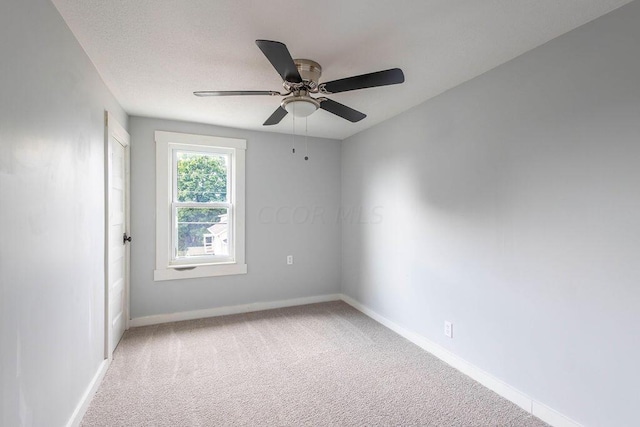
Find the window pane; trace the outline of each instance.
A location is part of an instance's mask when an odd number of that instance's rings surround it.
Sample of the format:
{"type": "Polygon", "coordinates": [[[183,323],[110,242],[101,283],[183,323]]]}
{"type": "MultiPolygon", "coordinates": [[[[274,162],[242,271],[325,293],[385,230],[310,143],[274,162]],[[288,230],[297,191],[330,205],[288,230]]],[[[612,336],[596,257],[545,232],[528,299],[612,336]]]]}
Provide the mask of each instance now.
{"type": "Polygon", "coordinates": [[[229,256],[229,232],[228,209],[224,208],[187,208],[179,207],[176,212],[177,218],[177,257],[182,259],[197,256],[229,256]]]}
{"type": "Polygon", "coordinates": [[[184,151],[177,151],[177,190],[176,201],[183,202],[227,202],[227,184],[229,156],[221,154],[184,151]]]}

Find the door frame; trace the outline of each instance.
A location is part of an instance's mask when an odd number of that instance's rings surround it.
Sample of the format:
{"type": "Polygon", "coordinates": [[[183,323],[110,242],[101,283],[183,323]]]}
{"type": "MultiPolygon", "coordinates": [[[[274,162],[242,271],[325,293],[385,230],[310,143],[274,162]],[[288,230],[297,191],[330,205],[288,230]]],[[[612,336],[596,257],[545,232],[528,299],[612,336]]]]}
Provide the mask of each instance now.
{"type": "MultiPolygon", "coordinates": [[[[110,347],[111,326],[109,304],[109,279],[110,255],[109,242],[111,241],[109,220],[110,222],[111,192],[112,172],[111,149],[115,139],[124,146],[125,153],[125,232],[130,236],[130,137],[128,133],[109,112],[105,111],[105,148],[104,152],[105,162],[105,235],[104,249],[105,253],[104,266],[104,282],[105,290],[104,295],[105,301],[104,358],[111,361],[112,355],[110,347]]],[[[125,245],[125,278],[124,290],[125,300],[124,304],[125,330],[129,330],[130,318],[130,245],[125,245]]]]}

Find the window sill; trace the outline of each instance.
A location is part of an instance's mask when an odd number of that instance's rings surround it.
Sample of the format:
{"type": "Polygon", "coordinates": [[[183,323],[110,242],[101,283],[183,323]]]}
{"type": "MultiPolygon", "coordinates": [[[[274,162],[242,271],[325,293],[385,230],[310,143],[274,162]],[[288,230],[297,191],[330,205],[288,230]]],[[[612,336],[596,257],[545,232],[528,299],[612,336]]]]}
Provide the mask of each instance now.
{"type": "Polygon", "coordinates": [[[154,270],[154,281],[174,280],[196,278],[221,276],[243,274],[247,273],[247,264],[234,264],[204,265],[189,267],[183,270],[172,267],[165,269],[154,270]]]}

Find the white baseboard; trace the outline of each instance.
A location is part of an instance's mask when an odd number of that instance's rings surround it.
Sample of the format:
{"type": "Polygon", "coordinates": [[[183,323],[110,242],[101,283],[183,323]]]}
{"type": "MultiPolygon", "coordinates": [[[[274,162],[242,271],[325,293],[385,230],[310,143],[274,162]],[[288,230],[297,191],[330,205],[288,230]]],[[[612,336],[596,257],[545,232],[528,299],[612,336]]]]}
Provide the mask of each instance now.
{"type": "Polygon", "coordinates": [[[79,426],[86,412],[106,373],[110,363],[110,360],[105,359],[100,364],[94,376],[85,391],[69,420],[66,427],[75,427],[79,426]]]}
{"type": "Polygon", "coordinates": [[[537,401],[532,400],[532,409],[531,413],[535,416],[539,418],[547,423],[552,426],[557,427],[582,427],[582,425],[554,409],[547,406],[537,401]]]}
{"type": "Polygon", "coordinates": [[[533,399],[519,390],[500,380],[444,348],[422,336],[401,326],[379,314],[347,295],[341,295],[341,299],[366,315],[402,336],[483,385],[554,427],[582,427],[582,425],[557,411],[533,399]]]}
{"type": "Polygon", "coordinates": [[[280,308],[325,302],[341,300],[342,294],[331,294],[283,300],[278,301],[262,302],[232,306],[228,306],[209,309],[154,315],[135,318],[131,319],[129,323],[130,327],[136,327],[180,321],[214,317],[225,315],[245,313],[280,308]]]}

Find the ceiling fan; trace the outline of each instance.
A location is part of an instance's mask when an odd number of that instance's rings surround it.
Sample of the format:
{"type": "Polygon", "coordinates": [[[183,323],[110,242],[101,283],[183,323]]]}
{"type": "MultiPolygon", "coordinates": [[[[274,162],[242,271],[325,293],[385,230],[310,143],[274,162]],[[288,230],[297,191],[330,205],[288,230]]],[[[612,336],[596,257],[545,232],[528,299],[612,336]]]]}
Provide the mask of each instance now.
{"type": "Polygon", "coordinates": [[[365,114],[325,97],[312,98],[309,94],[331,94],[367,88],[404,83],[404,75],[401,69],[397,68],[355,76],[323,83],[318,83],[323,69],[317,62],[307,59],[292,59],[290,53],[285,44],[276,41],[262,40],[256,40],[257,45],[283,79],[283,83],[286,93],[275,91],[197,91],[193,94],[200,97],[209,96],[263,95],[274,96],[285,96],[277,110],[262,125],[277,125],[289,112],[298,117],[307,117],[319,108],[352,122],[357,122],[365,118],[365,114]]]}

